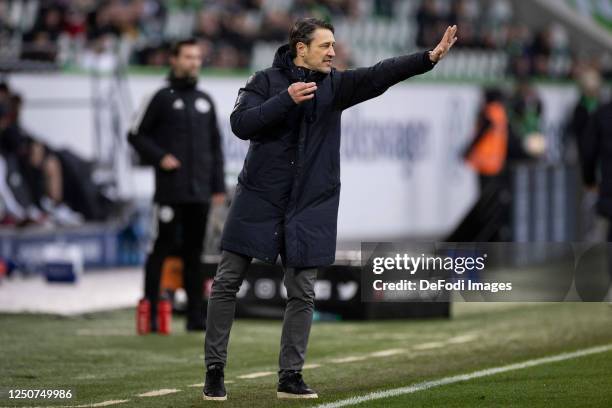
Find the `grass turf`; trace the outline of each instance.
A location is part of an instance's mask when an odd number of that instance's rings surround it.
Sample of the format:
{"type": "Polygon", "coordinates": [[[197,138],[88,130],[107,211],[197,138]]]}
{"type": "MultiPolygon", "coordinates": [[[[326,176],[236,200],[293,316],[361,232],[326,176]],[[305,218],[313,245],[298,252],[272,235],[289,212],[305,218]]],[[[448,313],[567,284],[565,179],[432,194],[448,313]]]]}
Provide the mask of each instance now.
{"type": "MultiPolygon", "coordinates": [[[[320,393],[320,400],[305,402],[280,402],[275,399],[275,375],[252,379],[238,379],[240,375],[264,371],[275,372],[280,334],[280,321],[237,320],[232,332],[226,376],[229,399],[223,406],[240,407],[301,406],[338,400],[378,390],[399,387],[419,382],[594,346],[612,343],[612,309],[608,304],[592,303],[524,304],[463,303],[455,305],[453,320],[435,320],[315,323],[312,331],[307,363],[322,366],[304,371],[305,380],[320,393]],[[383,350],[395,350],[388,354],[345,363],[331,363],[333,358],[360,357],[383,350]],[[466,343],[452,343],[457,337],[466,343]]],[[[170,336],[135,336],[133,309],[72,318],[34,315],[0,315],[0,388],[35,389],[39,388],[74,389],[77,397],[69,401],[28,401],[0,400],[0,406],[42,406],[86,404],[112,400],[129,399],[122,407],[195,407],[212,405],[201,400],[201,388],[187,385],[203,382],[203,335],[183,332],[182,321],[174,321],[175,332],[170,336]],[[179,393],[157,397],[141,398],[137,394],[164,388],[177,388],[179,393]]],[[[521,406],[577,405],[582,398],[593,398],[594,405],[585,400],[583,406],[596,406],[605,402],[610,406],[610,352],[475,380],[372,403],[376,406],[404,406],[414,401],[415,406],[496,406],[510,404],[521,406]],[[545,384],[554,394],[542,392],[545,384]]]]}
{"type": "Polygon", "coordinates": [[[447,385],[400,396],[367,402],[359,406],[366,408],[396,408],[409,406],[418,407],[476,407],[480,406],[505,407],[610,407],[612,403],[612,376],[610,372],[612,365],[612,352],[606,352],[519,370],[447,385]]]}

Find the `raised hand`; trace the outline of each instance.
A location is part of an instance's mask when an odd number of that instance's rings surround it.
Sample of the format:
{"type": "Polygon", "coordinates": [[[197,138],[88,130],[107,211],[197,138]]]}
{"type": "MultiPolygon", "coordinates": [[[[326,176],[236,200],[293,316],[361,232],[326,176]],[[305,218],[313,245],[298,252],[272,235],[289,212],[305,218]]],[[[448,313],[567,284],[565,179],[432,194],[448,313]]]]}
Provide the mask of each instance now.
{"type": "Polygon", "coordinates": [[[439,43],[429,55],[431,61],[435,63],[443,59],[448,52],[450,50],[457,40],[456,34],[457,32],[457,27],[458,26],[454,25],[447,28],[442,39],[439,43]]]}

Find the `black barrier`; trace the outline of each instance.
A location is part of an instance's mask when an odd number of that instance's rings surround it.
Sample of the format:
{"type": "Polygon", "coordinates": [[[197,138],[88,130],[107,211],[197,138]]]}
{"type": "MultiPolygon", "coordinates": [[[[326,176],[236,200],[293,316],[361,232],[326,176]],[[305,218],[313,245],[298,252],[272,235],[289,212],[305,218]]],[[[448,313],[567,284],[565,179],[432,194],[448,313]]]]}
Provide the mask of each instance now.
{"type": "Polygon", "coordinates": [[[513,242],[571,242],[576,240],[576,233],[579,184],[577,167],[566,165],[552,165],[533,163],[521,163],[511,166],[510,171],[510,190],[512,195],[511,214],[510,218],[513,242]]]}
{"type": "MultiPolygon", "coordinates": [[[[357,320],[450,317],[450,303],[421,304],[383,303],[362,302],[361,286],[362,282],[362,270],[360,264],[351,264],[348,262],[319,269],[315,286],[316,297],[315,302],[316,316],[322,320],[357,320]]],[[[283,268],[279,265],[273,265],[257,262],[253,262],[250,266],[243,284],[237,295],[237,304],[236,313],[237,317],[249,317],[282,319],[286,301],[286,294],[283,284],[283,268]]],[[[214,258],[208,257],[209,262],[204,263],[204,272],[208,278],[212,278],[216,272],[217,263],[209,261],[214,258]]],[[[342,262],[341,258],[338,263],[342,262]]]]}

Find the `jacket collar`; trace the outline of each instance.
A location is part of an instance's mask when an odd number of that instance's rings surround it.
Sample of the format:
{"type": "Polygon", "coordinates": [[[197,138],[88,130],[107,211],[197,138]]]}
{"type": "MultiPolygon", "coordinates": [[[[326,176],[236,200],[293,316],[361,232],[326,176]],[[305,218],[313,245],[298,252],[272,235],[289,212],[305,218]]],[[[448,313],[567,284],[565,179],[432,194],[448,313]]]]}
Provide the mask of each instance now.
{"type": "Polygon", "coordinates": [[[173,71],[170,71],[167,79],[171,87],[175,89],[180,90],[195,89],[199,78],[187,77],[176,77],[173,71]]]}
{"type": "Polygon", "coordinates": [[[319,82],[325,78],[327,74],[295,65],[290,51],[289,44],[282,45],[284,46],[279,47],[275,55],[273,63],[273,67],[281,69],[292,81],[309,82],[319,82]]]}

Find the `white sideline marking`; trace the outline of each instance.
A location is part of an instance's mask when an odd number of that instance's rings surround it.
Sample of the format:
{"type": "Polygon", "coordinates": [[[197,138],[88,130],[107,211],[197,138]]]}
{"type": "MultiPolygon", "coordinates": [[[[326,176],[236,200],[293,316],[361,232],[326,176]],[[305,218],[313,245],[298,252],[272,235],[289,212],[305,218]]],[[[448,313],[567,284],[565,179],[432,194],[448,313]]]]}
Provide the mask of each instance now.
{"type": "Polygon", "coordinates": [[[476,340],[478,336],[473,334],[465,334],[467,335],[462,335],[451,338],[447,340],[447,343],[452,344],[460,344],[470,342],[476,340]]]}
{"type": "Polygon", "coordinates": [[[413,346],[413,349],[418,350],[428,350],[433,349],[440,348],[444,347],[445,343],[443,342],[430,342],[428,343],[424,343],[413,346]]]}
{"type": "Polygon", "coordinates": [[[354,397],[325,404],[318,405],[316,408],[337,408],[350,405],[354,405],[369,401],[413,393],[444,385],[460,382],[511,371],[567,360],[604,352],[612,351],[612,344],[590,348],[568,353],[564,353],[553,356],[530,360],[518,363],[477,371],[471,373],[458,375],[430,381],[423,382],[404,387],[383,391],[373,392],[362,396],[354,397]]]}
{"type": "Polygon", "coordinates": [[[301,368],[306,369],[312,369],[321,367],[321,364],[318,364],[315,363],[311,364],[306,364],[301,368]]]}
{"type": "Polygon", "coordinates": [[[272,375],[276,374],[275,372],[271,372],[267,371],[269,372],[258,372],[242,375],[237,377],[237,378],[244,379],[250,379],[263,377],[272,375]]]}
{"type": "Polygon", "coordinates": [[[154,397],[166,395],[176,393],[181,391],[177,389],[159,389],[161,390],[156,390],[150,391],[145,393],[137,394],[138,397],[154,397]]]}
{"type": "MultiPolygon", "coordinates": [[[[204,387],[204,383],[195,383],[197,384],[192,384],[187,386],[187,387],[196,388],[200,388],[204,387]]],[[[226,384],[230,384],[235,382],[232,380],[225,380],[224,383],[226,384]]]]}
{"type": "Polygon", "coordinates": [[[120,404],[125,403],[130,401],[128,400],[108,400],[110,401],[105,401],[88,405],[80,405],[76,407],[103,407],[107,406],[120,404]]]}
{"type": "Polygon", "coordinates": [[[366,360],[368,358],[365,356],[346,356],[348,357],[336,358],[329,360],[333,363],[344,363],[358,361],[366,360]]]}
{"type": "MultiPolygon", "coordinates": [[[[193,384],[186,386],[189,387],[195,388],[198,387],[204,387],[204,383],[195,383],[197,384],[193,384]]],[[[227,381],[224,382],[227,383],[227,381]]]]}
{"type": "Polygon", "coordinates": [[[386,350],[383,350],[375,352],[368,354],[368,356],[373,357],[385,357],[394,355],[399,354],[405,352],[405,350],[403,349],[390,349],[386,350]]]}

